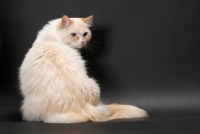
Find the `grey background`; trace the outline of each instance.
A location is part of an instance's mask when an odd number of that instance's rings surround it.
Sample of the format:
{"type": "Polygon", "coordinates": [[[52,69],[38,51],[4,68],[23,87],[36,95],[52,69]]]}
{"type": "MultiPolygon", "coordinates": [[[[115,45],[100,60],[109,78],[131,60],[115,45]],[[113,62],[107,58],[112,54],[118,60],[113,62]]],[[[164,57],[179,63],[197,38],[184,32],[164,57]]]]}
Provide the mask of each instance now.
{"type": "Polygon", "coordinates": [[[16,0],[14,1],[2,0],[0,5],[1,11],[0,15],[1,19],[2,45],[1,71],[0,110],[0,114],[4,115],[4,118],[15,118],[20,119],[19,108],[21,99],[18,89],[18,69],[25,55],[35,39],[38,31],[47,21],[61,17],[64,13],[70,17],[86,17],[90,15],[94,15],[94,24],[92,28],[93,37],[91,41],[95,52],[89,53],[82,49],[83,58],[88,61],[87,67],[89,75],[98,80],[102,89],[102,100],[106,103],[111,103],[132,104],[147,110],[151,116],[166,115],[200,115],[200,16],[200,1],[195,0],[191,1],[187,0],[128,0],[124,1],[116,0],[103,0],[99,1],[91,0],[46,0],[40,1],[28,0],[16,0]]]}

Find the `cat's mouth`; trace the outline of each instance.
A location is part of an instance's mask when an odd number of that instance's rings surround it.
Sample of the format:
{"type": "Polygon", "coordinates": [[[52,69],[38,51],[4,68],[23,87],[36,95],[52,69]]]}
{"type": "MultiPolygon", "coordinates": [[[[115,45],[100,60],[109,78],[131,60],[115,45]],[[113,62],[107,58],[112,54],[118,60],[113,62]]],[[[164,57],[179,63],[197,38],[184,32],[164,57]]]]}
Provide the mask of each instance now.
{"type": "Polygon", "coordinates": [[[84,42],[83,40],[81,43],[82,46],[86,44],[85,40],[84,42]]]}
{"type": "Polygon", "coordinates": [[[78,44],[68,44],[72,47],[78,49],[80,49],[87,46],[88,42],[82,42],[78,44]]]}
{"type": "Polygon", "coordinates": [[[81,42],[80,45],[80,47],[83,47],[87,45],[87,42],[81,42]]]}
{"type": "Polygon", "coordinates": [[[75,48],[80,49],[84,47],[86,47],[87,43],[83,43],[85,44],[82,44],[75,46],[75,48]]]}

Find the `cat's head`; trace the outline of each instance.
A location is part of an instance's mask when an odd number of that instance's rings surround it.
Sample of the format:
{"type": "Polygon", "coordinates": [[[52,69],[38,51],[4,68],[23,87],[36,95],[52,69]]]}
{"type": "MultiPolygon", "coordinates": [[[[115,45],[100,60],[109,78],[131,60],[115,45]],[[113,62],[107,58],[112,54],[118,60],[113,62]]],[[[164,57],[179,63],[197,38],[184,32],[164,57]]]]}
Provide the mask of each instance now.
{"type": "Polygon", "coordinates": [[[70,47],[79,48],[77,49],[81,48],[86,45],[90,41],[91,37],[91,32],[89,28],[91,25],[92,27],[93,20],[93,16],[91,16],[84,18],[68,18],[65,14],[60,20],[57,26],[57,29],[61,40],[66,44],[72,46],[70,47]]]}

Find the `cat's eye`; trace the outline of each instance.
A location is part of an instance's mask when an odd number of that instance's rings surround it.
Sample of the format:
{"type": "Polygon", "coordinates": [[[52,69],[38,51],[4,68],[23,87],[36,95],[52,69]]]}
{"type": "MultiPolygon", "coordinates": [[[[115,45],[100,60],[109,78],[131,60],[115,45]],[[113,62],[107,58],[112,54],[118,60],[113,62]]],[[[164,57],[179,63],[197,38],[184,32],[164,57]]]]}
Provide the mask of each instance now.
{"type": "Polygon", "coordinates": [[[74,38],[76,35],[76,33],[71,33],[71,34],[74,38]]]}
{"type": "Polygon", "coordinates": [[[86,32],[82,35],[84,36],[87,36],[88,32],[86,32]]]}

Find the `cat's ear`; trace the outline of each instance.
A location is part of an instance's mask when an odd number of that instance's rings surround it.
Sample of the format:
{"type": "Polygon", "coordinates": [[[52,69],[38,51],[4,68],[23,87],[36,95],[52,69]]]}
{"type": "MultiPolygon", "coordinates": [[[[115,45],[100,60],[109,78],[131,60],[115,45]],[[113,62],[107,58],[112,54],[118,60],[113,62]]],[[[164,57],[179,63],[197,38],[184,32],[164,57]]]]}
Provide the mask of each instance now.
{"type": "Polygon", "coordinates": [[[63,16],[59,25],[58,24],[58,29],[61,29],[70,25],[72,22],[69,18],[68,16],[64,15],[63,16]]]}
{"type": "Polygon", "coordinates": [[[90,16],[86,18],[82,18],[82,20],[89,26],[87,27],[91,27],[93,23],[93,15],[90,16]]]}

